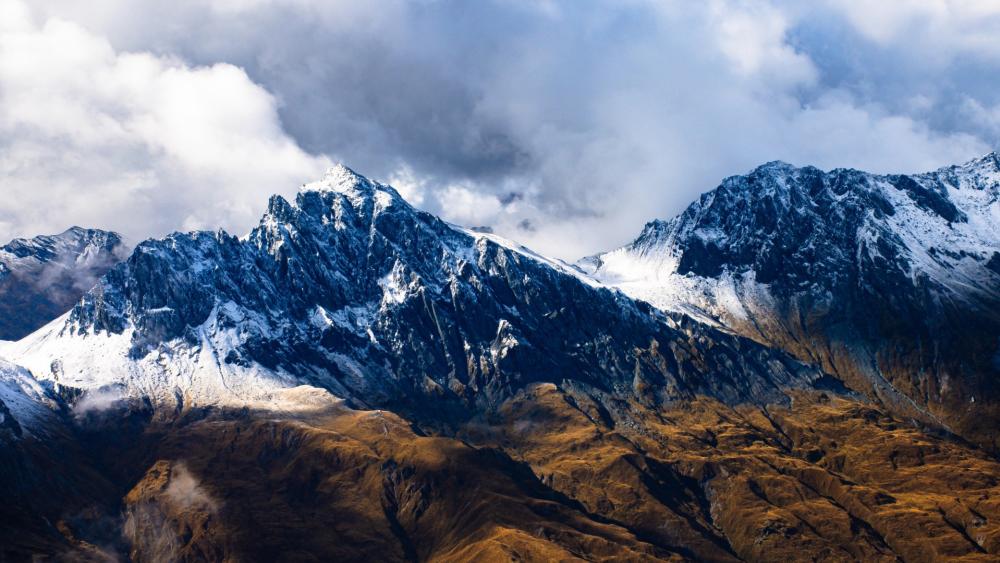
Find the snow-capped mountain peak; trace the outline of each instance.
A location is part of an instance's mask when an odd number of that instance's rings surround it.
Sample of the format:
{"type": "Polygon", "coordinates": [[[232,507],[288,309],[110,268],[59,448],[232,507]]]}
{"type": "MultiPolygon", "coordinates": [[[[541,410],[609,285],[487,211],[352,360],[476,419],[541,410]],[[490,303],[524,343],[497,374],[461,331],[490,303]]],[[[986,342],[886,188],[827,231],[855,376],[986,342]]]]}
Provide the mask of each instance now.
{"type": "Polygon", "coordinates": [[[331,191],[341,193],[350,193],[356,191],[371,191],[374,187],[374,183],[343,164],[339,163],[326,170],[323,176],[320,180],[303,185],[299,191],[320,191],[318,192],[331,191]]]}
{"type": "Polygon", "coordinates": [[[577,266],[601,281],[665,310],[685,312],[795,353],[801,358],[819,363],[855,385],[911,414],[914,409],[939,422],[951,419],[955,428],[987,425],[983,420],[963,422],[970,405],[999,400],[992,382],[998,377],[997,344],[1000,335],[1000,160],[994,152],[966,163],[921,174],[872,174],[850,169],[823,170],[771,162],[743,176],[729,177],[672,220],[651,222],[631,245],[581,261],[577,266]]]}
{"type": "Polygon", "coordinates": [[[300,188],[300,192],[317,192],[321,193],[330,192],[343,194],[356,202],[362,199],[375,197],[383,201],[402,200],[398,193],[391,187],[371,180],[359,174],[352,169],[343,164],[337,164],[327,170],[322,178],[318,181],[307,183],[300,188]]]}
{"type": "Polygon", "coordinates": [[[820,375],[782,356],[681,318],[670,318],[595,283],[574,270],[500,238],[455,227],[408,205],[394,190],[339,166],[319,182],[306,185],[291,202],[275,195],[258,227],[242,240],[223,233],[186,233],[141,243],[128,260],[116,268],[66,316],[5,351],[40,377],[67,386],[94,389],[109,387],[174,406],[276,401],[291,388],[307,385],[363,405],[391,405],[440,417],[495,403],[531,381],[566,381],[605,390],[618,389],[647,401],[665,401],[704,392],[728,401],[783,400],[783,386],[807,386],[820,375]]]}

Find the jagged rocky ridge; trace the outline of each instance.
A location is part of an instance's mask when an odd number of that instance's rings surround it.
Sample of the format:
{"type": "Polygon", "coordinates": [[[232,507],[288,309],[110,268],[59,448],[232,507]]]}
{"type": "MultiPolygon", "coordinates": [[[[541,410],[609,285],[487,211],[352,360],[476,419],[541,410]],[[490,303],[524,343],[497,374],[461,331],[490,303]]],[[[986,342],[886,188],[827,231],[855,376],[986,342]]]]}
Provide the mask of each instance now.
{"type": "Polygon", "coordinates": [[[543,381],[582,386],[592,393],[659,404],[703,394],[731,403],[784,401],[785,389],[809,387],[821,378],[818,372],[776,352],[675,314],[667,314],[595,284],[568,268],[492,236],[457,228],[411,207],[391,188],[368,180],[340,166],[319,182],[303,187],[293,204],[275,195],[258,227],[244,238],[202,231],[142,242],[128,260],[114,269],[67,315],[8,351],[40,378],[83,389],[111,389],[177,407],[258,400],[279,401],[288,387],[307,385],[327,390],[357,406],[394,408],[399,412],[440,420],[464,417],[495,405],[529,383],[543,381]]]}
{"type": "Polygon", "coordinates": [[[879,175],[844,169],[827,172],[775,162],[759,167],[747,175],[728,178],[671,221],[651,221],[635,241],[624,248],[580,261],[578,267],[598,279],[667,310],[684,311],[798,356],[880,401],[896,413],[941,426],[996,450],[1000,423],[1000,355],[1000,161],[995,153],[965,164],[918,175],[879,175]]]}
{"type": "Polygon", "coordinates": [[[0,247],[0,340],[17,340],[27,335],[70,309],[108,270],[127,256],[128,249],[118,234],[102,230],[73,227],[59,234],[38,236],[30,239],[16,239],[0,247]]]}

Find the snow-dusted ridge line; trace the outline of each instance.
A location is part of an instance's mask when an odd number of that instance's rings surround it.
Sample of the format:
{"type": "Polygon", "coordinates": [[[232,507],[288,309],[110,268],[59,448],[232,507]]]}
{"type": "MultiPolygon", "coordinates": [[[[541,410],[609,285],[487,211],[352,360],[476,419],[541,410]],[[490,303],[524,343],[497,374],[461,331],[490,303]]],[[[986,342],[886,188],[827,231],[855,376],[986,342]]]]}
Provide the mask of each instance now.
{"type": "Polygon", "coordinates": [[[647,400],[669,401],[706,392],[727,401],[782,400],[784,385],[809,386],[819,374],[771,351],[739,343],[732,337],[665,315],[591,279],[577,269],[496,236],[455,226],[411,207],[394,189],[364,178],[343,166],[331,169],[322,180],[303,186],[293,203],[274,195],[258,227],[240,239],[223,232],[178,233],[139,244],[129,259],[114,269],[65,316],[2,351],[44,380],[87,390],[119,389],[125,396],[147,398],[170,409],[223,404],[280,404],[291,391],[307,386],[362,406],[393,404],[435,416],[498,404],[519,387],[536,380],[574,380],[628,395],[642,392],[647,400]],[[697,366],[683,349],[712,341],[717,345],[700,352],[697,366]]]}
{"type": "MultiPolygon", "coordinates": [[[[123,258],[129,249],[120,235],[114,232],[83,228],[75,226],[55,235],[42,235],[31,238],[18,238],[0,246],[0,280],[14,273],[44,266],[67,272],[77,269],[81,270],[98,267],[110,260],[123,258]]],[[[54,273],[48,272],[47,277],[55,277],[54,273]]]]}
{"type": "MultiPolygon", "coordinates": [[[[946,166],[932,172],[901,177],[911,178],[932,193],[944,189],[941,206],[952,204],[962,215],[956,220],[941,215],[911,193],[893,184],[902,176],[870,174],[851,169],[833,169],[823,175],[857,175],[860,188],[883,197],[895,212],[876,223],[869,219],[857,234],[860,240],[872,243],[879,240],[883,229],[900,237],[911,262],[910,276],[926,276],[961,293],[972,292],[995,283],[989,270],[982,266],[1000,249],[1000,160],[994,152],[961,165],[946,166]]],[[[714,203],[714,190],[705,194],[684,212],[669,220],[650,222],[636,241],[614,250],[582,259],[574,265],[601,283],[618,288],[634,298],[645,300],[664,310],[690,313],[695,310],[713,311],[706,320],[722,315],[744,316],[743,307],[733,300],[733,281],[741,281],[744,287],[754,286],[764,300],[770,290],[769,285],[752,280],[753,270],[727,271],[716,277],[691,275],[681,271],[680,263],[686,241],[695,240],[709,245],[728,242],[718,229],[704,226],[706,212],[714,203]]],[[[776,160],[759,167],[750,174],[769,177],[771,183],[761,188],[772,192],[751,194],[756,198],[775,196],[779,201],[787,187],[787,179],[814,168],[798,168],[776,160]]],[[[722,181],[723,188],[745,180],[748,176],[734,176],[722,181]]],[[[840,194],[828,194],[832,200],[839,201],[851,196],[850,190],[840,194]]]]}
{"type": "Polygon", "coordinates": [[[337,400],[326,391],[299,383],[287,374],[257,365],[243,367],[220,363],[216,359],[220,353],[225,355],[236,336],[229,330],[219,330],[217,312],[203,325],[195,330],[202,340],[196,348],[189,348],[179,341],[153,354],[136,359],[129,357],[136,328],[132,327],[119,334],[102,331],[77,332],[68,312],[26,338],[15,342],[0,342],[0,356],[14,358],[31,378],[44,382],[51,382],[56,390],[63,386],[94,394],[112,393],[123,398],[145,398],[173,403],[180,407],[187,405],[249,406],[283,411],[308,410],[337,400]],[[60,351],[59,358],[53,361],[53,346],[60,351]]]}
{"type": "Polygon", "coordinates": [[[994,382],[1000,377],[1000,268],[1000,157],[994,152],[968,162],[920,174],[871,174],[851,169],[820,170],[773,161],[744,175],[728,177],[671,220],[652,220],[630,245],[578,261],[577,267],[601,281],[662,310],[687,314],[821,365],[849,385],[886,405],[896,414],[946,429],[975,442],[996,446],[1000,395],[994,382]]]}
{"type": "Polygon", "coordinates": [[[564,274],[572,276],[590,286],[614,289],[614,287],[603,283],[576,267],[562,260],[545,256],[534,251],[520,244],[493,233],[486,233],[462,226],[449,223],[452,228],[478,240],[488,241],[515,252],[525,257],[552,268],[564,274]]]}
{"type": "MultiPolygon", "coordinates": [[[[396,203],[412,208],[392,186],[365,178],[341,162],[326,170],[324,178],[318,181],[305,184],[300,187],[300,192],[316,191],[320,192],[329,191],[343,194],[355,202],[360,202],[362,195],[358,193],[372,192],[375,196],[377,204],[382,210],[396,203]]],[[[573,276],[587,284],[597,287],[603,285],[595,279],[582,273],[576,268],[562,260],[548,257],[538,253],[523,245],[501,236],[476,230],[457,224],[445,222],[452,229],[475,239],[488,241],[555,269],[563,273],[573,276]]]]}
{"type": "MultiPolygon", "coordinates": [[[[237,405],[254,404],[284,409],[295,408],[287,399],[290,389],[298,401],[309,394],[304,389],[328,395],[326,391],[301,384],[293,375],[256,364],[241,366],[220,361],[240,345],[245,335],[236,330],[219,326],[219,314],[250,322],[256,330],[266,333],[272,328],[231,301],[217,304],[210,317],[194,329],[199,341],[193,348],[184,342],[177,342],[140,358],[131,357],[137,327],[129,326],[118,334],[79,325],[70,311],[18,342],[0,342],[0,354],[14,359],[44,381],[96,393],[113,388],[124,397],[147,397],[185,405],[237,405]],[[53,359],[53,349],[58,349],[58,359],[53,359]]],[[[341,163],[327,170],[323,179],[300,186],[299,193],[334,193],[342,195],[357,209],[365,208],[367,198],[374,198],[376,214],[396,204],[418,213],[392,187],[364,178],[341,163]]],[[[520,245],[496,235],[479,233],[457,225],[447,224],[456,233],[470,237],[471,245],[458,254],[474,262],[477,244],[492,243],[594,286],[600,285],[563,262],[542,256],[520,245]]],[[[374,342],[375,338],[366,326],[381,306],[372,302],[359,314],[356,307],[329,312],[317,305],[310,321],[321,329],[336,324],[361,331],[374,342]]],[[[192,231],[146,241],[135,248],[134,253],[160,252],[147,243],[163,243],[174,248],[186,236],[224,239],[230,235],[223,232],[192,231]]],[[[408,296],[398,271],[395,276],[386,275],[378,281],[384,292],[382,307],[401,304],[408,296]]],[[[295,230],[269,213],[264,216],[258,229],[239,238],[240,242],[249,242],[259,229],[295,230]]],[[[167,315],[174,312],[174,307],[162,305],[145,309],[146,315],[167,315]]],[[[216,267],[206,261],[186,265],[193,271],[204,271],[216,267]]]]}

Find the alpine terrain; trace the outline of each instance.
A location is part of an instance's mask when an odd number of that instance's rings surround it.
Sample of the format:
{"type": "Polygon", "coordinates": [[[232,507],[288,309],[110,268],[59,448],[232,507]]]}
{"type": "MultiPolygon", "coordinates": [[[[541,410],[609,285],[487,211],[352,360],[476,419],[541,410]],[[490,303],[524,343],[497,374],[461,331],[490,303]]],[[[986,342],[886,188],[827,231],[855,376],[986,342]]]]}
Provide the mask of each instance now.
{"type": "MultiPolygon", "coordinates": [[[[0,348],[0,520],[0,560],[151,561],[521,561],[580,560],[675,561],[872,561],[995,560],[1000,554],[1000,462],[996,459],[999,255],[998,158],[990,157],[919,176],[881,176],[770,164],[726,182],[672,221],[650,223],[635,244],[570,266],[493,235],[451,225],[406,203],[395,190],[338,165],[290,201],[274,195],[258,226],[241,238],[220,231],[181,233],[141,243],[65,310],[47,309],[47,324],[0,348]]],[[[24,274],[16,287],[32,285],[42,274],[24,274]]]]}
{"type": "Polygon", "coordinates": [[[583,260],[578,266],[602,281],[668,311],[680,311],[787,352],[822,369],[894,413],[961,436],[994,452],[1000,451],[1000,158],[994,153],[968,163],[918,175],[874,175],[852,170],[823,171],[773,162],[746,175],[729,178],[673,220],[650,222],[636,241],[616,251],[583,260]]]}
{"type": "Polygon", "coordinates": [[[99,230],[74,227],[58,235],[35,237],[31,239],[16,239],[0,247],[0,340],[16,340],[29,334],[57,316],[67,311],[113,266],[127,256],[128,250],[118,234],[99,230]]]}

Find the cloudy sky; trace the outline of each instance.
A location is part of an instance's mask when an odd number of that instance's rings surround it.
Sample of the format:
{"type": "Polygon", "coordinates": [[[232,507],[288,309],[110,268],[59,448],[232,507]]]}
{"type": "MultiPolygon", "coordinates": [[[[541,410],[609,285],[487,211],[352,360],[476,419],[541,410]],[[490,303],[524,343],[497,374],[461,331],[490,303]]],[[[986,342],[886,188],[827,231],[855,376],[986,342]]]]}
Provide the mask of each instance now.
{"type": "Polygon", "coordinates": [[[72,224],[118,229],[134,240],[179,230],[224,228],[241,235],[254,225],[271,193],[291,194],[336,161],[397,187],[412,203],[460,224],[493,226],[498,232],[549,254],[570,259],[625,243],[653,217],[670,217],[725,177],[770,160],[887,172],[915,172],[963,161],[995,149],[1000,138],[1000,3],[988,0],[759,0],[475,0],[216,0],[0,0],[0,239],[59,231],[72,224]]]}

